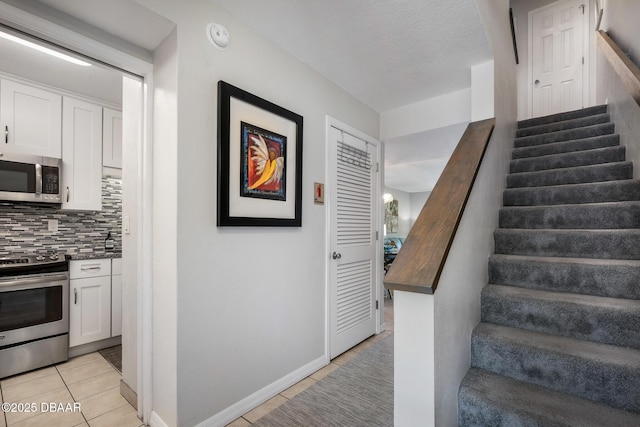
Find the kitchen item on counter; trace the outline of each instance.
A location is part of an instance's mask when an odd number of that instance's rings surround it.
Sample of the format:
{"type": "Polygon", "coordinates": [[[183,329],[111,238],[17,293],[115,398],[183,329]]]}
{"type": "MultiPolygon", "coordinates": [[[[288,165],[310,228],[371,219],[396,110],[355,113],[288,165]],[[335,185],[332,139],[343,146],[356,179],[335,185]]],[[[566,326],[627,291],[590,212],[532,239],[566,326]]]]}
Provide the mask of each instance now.
{"type": "Polygon", "coordinates": [[[64,255],[55,253],[44,255],[27,255],[0,259],[0,379],[9,376],[67,360],[68,356],[69,310],[69,259],[64,255]]]}
{"type": "Polygon", "coordinates": [[[112,236],[110,232],[109,231],[105,240],[105,250],[112,251],[114,250],[115,245],[115,241],[112,236]]]}
{"type": "Polygon", "coordinates": [[[0,152],[0,201],[8,201],[29,202],[62,204],[61,185],[62,160],[54,158],[0,152]]]}

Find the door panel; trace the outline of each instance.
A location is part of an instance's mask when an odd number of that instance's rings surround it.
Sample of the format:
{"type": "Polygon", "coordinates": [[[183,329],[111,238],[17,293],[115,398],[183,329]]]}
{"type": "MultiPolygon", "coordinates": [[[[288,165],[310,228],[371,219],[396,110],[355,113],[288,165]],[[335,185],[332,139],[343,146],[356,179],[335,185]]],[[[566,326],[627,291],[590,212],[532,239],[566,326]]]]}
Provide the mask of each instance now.
{"type": "Polygon", "coordinates": [[[330,358],[337,356],[375,333],[376,312],[377,266],[376,247],[377,208],[375,204],[379,193],[376,168],[378,147],[331,127],[329,132],[332,190],[330,196],[331,211],[330,222],[330,358]]]}
{"type": "Polygon", "coordinates": [[[583,108],[583,45],[584,29],[582,0],[568,0],[555,3],[547,7],[531,12],[531,54],[530,58],[532,74],[532,116],[534,117],[583,108]]]}

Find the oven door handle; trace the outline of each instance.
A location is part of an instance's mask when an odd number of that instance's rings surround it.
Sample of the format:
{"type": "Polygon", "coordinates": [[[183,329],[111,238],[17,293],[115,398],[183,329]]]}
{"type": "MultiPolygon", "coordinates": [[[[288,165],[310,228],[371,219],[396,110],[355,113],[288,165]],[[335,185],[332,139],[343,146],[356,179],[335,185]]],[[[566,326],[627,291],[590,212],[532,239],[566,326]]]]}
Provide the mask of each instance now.
{"type": "Polygon", "coordinates": [[[59,274],[61,275],[43,276],[35,278],[24,278],[12,280],[4,281],[0,281],[0,288],[20,286],[20,287],[42,283],[47,283],[57,281],[64,281],[68,280],[68,276],[65,274],[59,274]]]}

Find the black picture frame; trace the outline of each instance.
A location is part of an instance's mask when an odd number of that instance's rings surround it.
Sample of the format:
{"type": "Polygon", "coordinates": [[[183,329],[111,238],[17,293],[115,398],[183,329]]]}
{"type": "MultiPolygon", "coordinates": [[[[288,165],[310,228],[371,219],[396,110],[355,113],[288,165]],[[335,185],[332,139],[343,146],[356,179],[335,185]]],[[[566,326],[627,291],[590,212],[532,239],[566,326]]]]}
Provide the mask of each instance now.
{"type": "Polygon", "coordinates": [[[221,80],[218,84],[217,187],[217,226],[302,227],[302,171],[303,117],[291,111],[221,80]],[[263,170],[253,164],[255,158],[263,152],[263,170]],[[260,180],[256,169],[271,177],[265,184],[265,179],[260,180]],[[279,148],[272,150],[269,144],[279,144],[279,148]]]}

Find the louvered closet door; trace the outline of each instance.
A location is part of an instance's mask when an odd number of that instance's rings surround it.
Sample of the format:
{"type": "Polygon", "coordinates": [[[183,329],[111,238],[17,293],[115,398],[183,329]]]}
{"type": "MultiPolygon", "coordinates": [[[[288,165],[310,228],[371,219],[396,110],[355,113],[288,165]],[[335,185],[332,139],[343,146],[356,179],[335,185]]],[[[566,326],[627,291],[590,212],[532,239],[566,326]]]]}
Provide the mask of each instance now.
{"type": "Polygon", "coordinates": [[[332,127],[331,131],[332,151],[330,159],[333,164],[333,179],[331,195],[331,205],[330,286],[331,324],[330,351],[332,359],[375,333],[376,315],[376,258],[375,254],[376,242],[376,209],[374,201],[377,200],[377,147],[332,127]]]}

